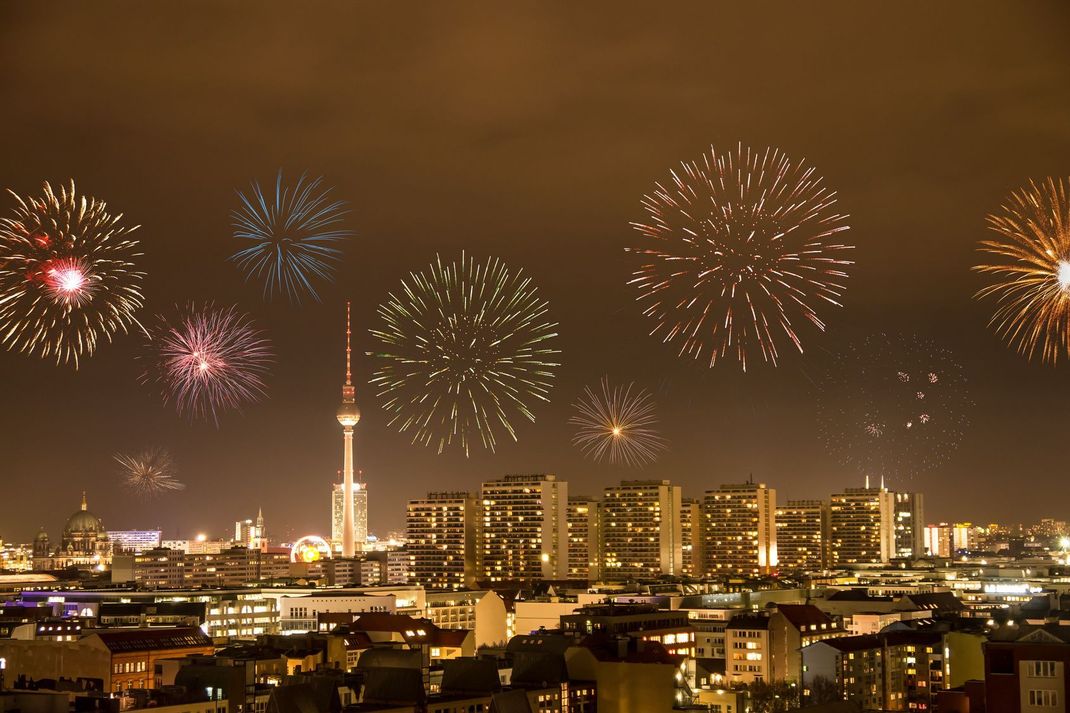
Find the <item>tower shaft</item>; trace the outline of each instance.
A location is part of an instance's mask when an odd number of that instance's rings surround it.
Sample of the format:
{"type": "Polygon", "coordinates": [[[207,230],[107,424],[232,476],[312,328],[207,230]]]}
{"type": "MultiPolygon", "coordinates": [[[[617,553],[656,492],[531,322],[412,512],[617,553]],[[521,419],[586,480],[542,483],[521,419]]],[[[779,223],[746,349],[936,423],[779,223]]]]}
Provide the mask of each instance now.
{"type": "Polygon", "coordinates": [[[355,557],[353,492],[354,478],[353,427],[344,427],[343,497],[342,520],[342,552],[344,557],[355,557]]]}

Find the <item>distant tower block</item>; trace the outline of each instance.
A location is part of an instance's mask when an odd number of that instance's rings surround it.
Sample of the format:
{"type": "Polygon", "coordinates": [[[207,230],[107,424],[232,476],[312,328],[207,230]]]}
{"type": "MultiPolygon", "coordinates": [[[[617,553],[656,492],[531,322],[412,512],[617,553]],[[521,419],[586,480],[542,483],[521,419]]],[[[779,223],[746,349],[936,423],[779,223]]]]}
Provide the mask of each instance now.
{"type": "MultiPolygon", "coordinates": [[[[343,489],[344,493],[352,493],[354,482],[354,463],[353,440],[354,428],[360,419],[360,411],[355,402],[355,388],[352,383],[351,374],[351,319],[350,304],[347,300],[346,335],[346,378],[342,390],[342,402],[337,412],[338,422],[343,426],[344,440],[343,489]]],[[[343,502],[342,533],[342,553],[344,557],[354,557],[356,553],[354,537],[354,512],[352,497],[344,497],[343,502]]]]}

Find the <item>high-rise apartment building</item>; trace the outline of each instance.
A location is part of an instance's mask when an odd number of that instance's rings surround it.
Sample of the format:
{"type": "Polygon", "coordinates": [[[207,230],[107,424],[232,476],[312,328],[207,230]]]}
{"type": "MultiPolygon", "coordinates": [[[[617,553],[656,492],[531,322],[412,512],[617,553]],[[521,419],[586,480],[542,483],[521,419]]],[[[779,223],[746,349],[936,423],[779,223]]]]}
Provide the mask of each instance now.
{"type": "Polygon", "coordinates": [[[703,504],[703,561],[706,575],[747,573],[752,574],[767,573],[777,565],[777,547],[775,522],[776,491],[763,484],[749,483],[728,484],[706,492],[703,504]]]}
{"type": "Polygon", "coordinates": [[[777,553],[780,569],[807,572],[820,571],[826,567],[829,506],[827,502],[819,500],[788,500],[785,504],[778,507],[776,511],[777,553]]]}
{"type": "Polygon", "coordinates": [[[429,493],[426,498],[408,501],[406,534],[409,559],[409,579],[429,589],[466,589],[474,587],[476,579],[477,522],[480,516],[479,501],[475,495],[463,492],[429,493]]]}
{"type": "Polygon", "coordinates": [[[889,562],[895,550],[895,508],[894,495],[883,487],[865,488],[847,488],[844,492],[831,495],[830,507],[830,525],[829,556],[831,567],[854,564],[877,564],[889,562]]]}
{"type": "Polygon", "coordinates": [[[682,561],[680,514],[681,504],[681,487],[672,485],[668,480],[646,480],[642,481],[623,481],[618,485],[605,488],[602,503],[601,534],[602,543],[603,579],[607,581],[619,581],[655,578],[662,575],[679,575],[682,561]]]}
{"type": "Polygon", "coordinates": [[[681,502],[680,519],[681,563],[680,575],[687,577],[699,577],[703,574],[702,543],[702,507],[699,500],[691,498],[683,498],[681,502]]]}
{"type": "MultiPolygon", "coordinates": [[[[357,551],[361,550],[367,541],[368,531],[368,492],[365,484],[361,482],[353,482],[352,489],[353,539],[357,551]]],[[[332,523],[332,545],[337,549],[341,548],[343,540],[343,522],[344,516],[343,483],[334,483],[331,495],[332,523]]]]}
{"type": "Polygon", "coordinates": [[[550,579],[565,580],[568,574],[567,483],[559,480],[553,475],[536,474],[532,475],[508,475],[498,480],[483,483],[481,491],[482,517],[481,529],[480,570],[483,578],[493,581],[550,579]]]}
{"type": "Polygon", "coordinates": [[[600,517],[600,501],[590,496],[568,496],[567,515],[568,545],[568,579],[591,582],[597,581],[601,578],[600,537],[599,523],[600,517]]]}
{"type": "Polygon", "coordinates": [[[923,503],[923,495],[919,492],[894,492],[895,546],[894,557],[913,559],[925,556],[924,530],[925,526],[923,503]]]}

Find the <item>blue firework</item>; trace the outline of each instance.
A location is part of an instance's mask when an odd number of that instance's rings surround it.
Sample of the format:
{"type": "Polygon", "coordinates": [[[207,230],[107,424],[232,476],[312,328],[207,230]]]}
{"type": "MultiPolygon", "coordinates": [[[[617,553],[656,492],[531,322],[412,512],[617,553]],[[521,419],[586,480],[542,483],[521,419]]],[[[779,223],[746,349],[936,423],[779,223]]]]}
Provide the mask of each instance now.
{"type": "Polygon", "coordinates": [[[245,275],[247,281],[254,279],[263,282],[265,299],[284,293],[293,301],[300,302],[305,295],[319,301],[316,284],[333,281],[335,269],[341,258],[339,243],[353,233],[342,226],[342,219],[348,212],[346,201],[331,198],[331,188],[323,185],[322,176],[309,181],[304,173],[293,186],[285,185],[281,169],[275,181],[274,190],[265,192],[257,181],[252,181],[250,194],[239,192],[241,207],[231,212],[235,237],[250,244],[231,256],[245,275]]]}

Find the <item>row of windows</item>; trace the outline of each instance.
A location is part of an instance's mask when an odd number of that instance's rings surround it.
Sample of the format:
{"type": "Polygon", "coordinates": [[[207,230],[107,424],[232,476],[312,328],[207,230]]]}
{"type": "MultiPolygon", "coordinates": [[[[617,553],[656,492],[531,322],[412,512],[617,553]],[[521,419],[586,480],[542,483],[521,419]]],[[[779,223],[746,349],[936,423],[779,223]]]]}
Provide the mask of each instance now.
{"type": "Polygon", "coordinates": [[[145,661],[139,661],[135,662],[124,662],[114,664],[113,669],[114,674],[128,673],[143,672],[147,670],[147,665],[145,661]]]}
{"type": "Polygon", "coordinates": [[[1028,697],[1029,705],[1040,707],[1058,707],[1058,696],[1056,691],[1044,689],[1034,689],[1029,691],[1028,697]]]}
{"type": "Polygon", "coordinates": [[[1027,661],[1027,667],[1028,675],[1032,677],[1052,678],[1056,676],[1056,661],[1027,661]]]}

